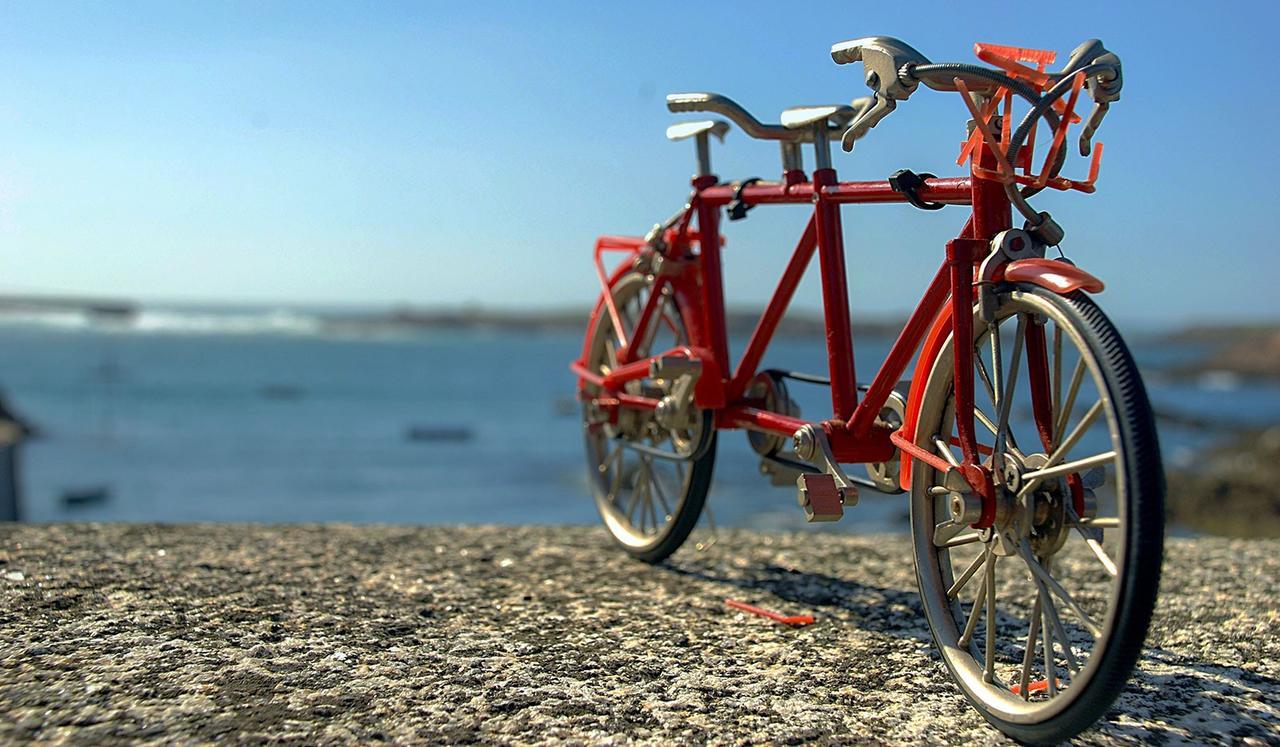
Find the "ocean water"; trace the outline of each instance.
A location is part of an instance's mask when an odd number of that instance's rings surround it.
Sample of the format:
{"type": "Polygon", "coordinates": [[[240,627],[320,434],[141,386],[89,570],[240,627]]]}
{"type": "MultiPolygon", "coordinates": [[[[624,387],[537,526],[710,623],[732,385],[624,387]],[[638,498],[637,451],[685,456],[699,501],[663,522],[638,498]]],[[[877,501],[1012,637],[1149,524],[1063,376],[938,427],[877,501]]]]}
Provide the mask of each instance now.
{"type": "MultiPolygon", "coordinates": [[[[580,430],[567,363],[580,352],[580,336],[568,333],[525,334],[424,332],[359,338],[329,335],[316,320],[300,312],[149,310],[127,326],[95,323],[74,314],[7,317],[0,327],[0,384],[11,406],[41,430],[23,449],[21,478],[26,518],[36,521],[200,521],[450,523],[594,523],[597,519],[586,486],[580,430]],[[94,496],[84,503],[67,501],[76,493],[94,496]]],[[[903,496],[879,497],[869,491],[842,522],[817,528],[804,522],[792,489],[770,487],[741,433],[723,432],[710,504],[720,525],[823,531],[885,531],[905,528],[906,502],[903,496]]],[[[1199,349],[1143,343],[1133,344],[1157,408],[1255,426],[1280,422],[1280,387],[1248,384],[1219,376],[1176,384],[1159,374],[1165,366],[1197,356],[1199,349]]],[[[771,348],[765,364],[824,373],[825,355],[819,339],[779,340],[771,348]]],[[[1186,463],[1214,433],[1165,425],[1160,431],[1167,464],[1186,463]]],[[[858,370],[868,376],[892,341],[868,336],[857,340],[858,370]]],[[[819,388],[794,385],[793,394],[808,414],[829,413],[828,394],[819,388]]]]}

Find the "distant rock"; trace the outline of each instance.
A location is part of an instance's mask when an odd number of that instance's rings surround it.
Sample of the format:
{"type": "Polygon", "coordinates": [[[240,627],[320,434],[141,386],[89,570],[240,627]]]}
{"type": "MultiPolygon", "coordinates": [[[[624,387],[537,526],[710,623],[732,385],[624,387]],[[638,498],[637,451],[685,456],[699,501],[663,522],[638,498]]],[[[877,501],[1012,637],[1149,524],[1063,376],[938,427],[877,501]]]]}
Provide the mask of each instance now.
{"type": "Polygon", "coordinates": [[[1235,325],[1194,327],[1163,337],[1163,341],[1173,343],[1198,343],[1207,345],[1210,349],[1200,360],[1174,367],[1168,373],[1176,378],[1194,379],[1204,388],[1212,389],[1233,388],[1243,379],[1260,379],[1280,381],[1280,327],[1275,324],[1259,325],[1235,325]]]}
{"type": "Polygon", "coordinates": [[[1170,517],[1173,521],[1207,533],[1239,537],[1280,537],[1280,425],[1262,431],[1245,433],[1201,453],[1185,468],[1170,471],[1168,493],[1170,517]]]}
{"type": "Polygon", "coordinates": [[[110,486],[93,486],[84,488],[70,489],[64,491],[61,497],[62,502],[68,506],[81,506],[106,502],[111,496],[110,486]]]}

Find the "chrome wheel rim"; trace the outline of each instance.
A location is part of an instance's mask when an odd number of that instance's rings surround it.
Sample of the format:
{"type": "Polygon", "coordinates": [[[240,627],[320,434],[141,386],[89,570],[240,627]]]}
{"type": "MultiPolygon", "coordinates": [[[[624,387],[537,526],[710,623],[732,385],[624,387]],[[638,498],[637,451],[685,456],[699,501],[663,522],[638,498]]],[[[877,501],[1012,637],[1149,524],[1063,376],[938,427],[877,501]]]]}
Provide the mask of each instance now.
{"type": "MultiPolygon", "coordinates": [[[[615,424],[600,422],[601,417],[589,400],[595,389],[589,385],[584,389],[584,431],[588,468],[588,479],[599,511],[608,529],[618,540],[631,547],[642,549],[659,544],[672,530],[683,505],[694,472],[689,461],[655,457],[627,446],[627,441],[672,451],[686,451],[706,437],[710,425],[704,413],[693,410],[691,427],[672,430],[663,427],[649,412],[625,411],[615,424]]],[[[668,296],[660,301],[660,306],[647,338],[635,345],[636,358],[689,343],[685,328],[673,301],[668,296]]],[[[625,276],[614,287],[614,301],[624,325],[631,329],[649,300],[652,286],[646,277],[637,273],[625,276]]],[[[608,313],[601,313],[593,337],[586,366],[603,373],[617,366],[617,335],[608,313]]],[[[627,383],[627,393],[659,398],[668,393],[661,383],[647,379],[627,383]]]]}
{"type": "MultiPolygon", "coordinates": [[[[1126,467],[1117,418],[1101,367],[1074,321],[1058,306],[1034,294],[1016,290],[1004,297],[996,319],[1004,335],[995,335],[975,319],[975,398],[978,441],[992,447],[986,463],[1002,465],[1001,504],[994,527],[979,531],[953,520],[954,493],[944,486],[939,472],[918,461],[913,467],[912,524],[922,599],[944,658],[963,689],[996,717],[1015,723],[1038,723],[1058,715],[1080,696],[1107,655],[1126,568],[1126,534],[1129,512],[1126,467]],[[1026,342],[1032,324],[1042,324],[1052,416],[1047,446],[1036,428],[1018,417],[1020,402],[1029,408],[1026,342]],[[1082,496],[1086,516],[1097,506],[1093,520],[1078,516],[1082,496]]],[[[961,457],[955,441],[953,397],[949,395],[954,360],[950,344],[933,366],[916,443],[954,463],[961,457]]]]}

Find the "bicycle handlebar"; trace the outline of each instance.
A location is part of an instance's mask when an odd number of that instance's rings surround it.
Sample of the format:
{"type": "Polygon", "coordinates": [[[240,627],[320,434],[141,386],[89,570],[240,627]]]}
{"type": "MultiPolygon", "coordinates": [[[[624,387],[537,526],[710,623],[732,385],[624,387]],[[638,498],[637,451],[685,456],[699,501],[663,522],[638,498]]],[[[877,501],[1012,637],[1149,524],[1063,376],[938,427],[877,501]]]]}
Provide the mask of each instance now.
{"type": "MultiPolygon", "coordinates": [[[[832,59],[838,64],[863,62],[865,81],[874,93],[875,105],[861,114],[851,123],[842,140],[842,147],[849,152],[854,142],[896,108],[896,102],[909,98],[921,82],[934,90],[955,91],[954,78],[963,78],[973,91],[990,94],[1001,85],[1017,93],[1035,106],[1039,104],[1041,97],[1038,91],[998,70],[965,63],[933,63],[921,53],[901,40],[882,36],[862,38],[839,43],[830,48],[832,59]]],[[[1064,68],[1051,76],[1059,81],[1083,70],[1088,71],[1087,88],[1096,105],[1084,129],[1081,140],[1081,152],[1087,155],[1089,139],[1100,123],[1109,103],[1118,99],[1123,82],[1119,57],[1105,48],[1100,40],[1090,39],[1073,50],[1064,68]]]]}
{"type": "MultiPolygon", "coordinates": [[[[1062,70],[1049,75],[1053,85],[1045,94],[999,70],[965,63],[933,63],[908,44],[892,37],[866,37],[835,44],[831,49],[831,57],[836,64],[863,63],[865,82],[874,93],[874,104],[860,113],[841,137],[843,150],[852,151],[853,143],[895,109],[897,101],[908,99],[921,82],[936,90],[955,91],[957,78],[963,79],[972,92],[990,95],[1003,86],[1031,103],[1032,109],[1010,139],[1006,157],[1012,162],[1035,121],[1044,116],[1051,127],[1057,128],[1058,118],[1051,105],[1069,89],[1072,76],[1084,73],[1088,91],[1095,105],[1082,130],[1079,146],[1082,155],[1089,155],[1091,139],[1109,108],[1110,103],[1119,99],[1123,81],[1119,57],[1106,49],[1098,38],[1087,40],[1073,50],[1062,70]]],[[[1033,231],[1042,226],[1047,236],[1057,236],[1045,243],[1056,244],[1061,237],[1060,231],[1047,215],[1035,212],[1025,200],[1037,189],[1019,190],[1014,184],[1006,184],[1006,191],[1015,207],[1026,217],[1033,231]]],[[[1062,151],[1052,171],[1056,174],[1066,157],[1062,151]]]]}
{"type": "Polygon", "coordinates": [[[749,136],[760,139],[784,141],[801,141],[806,133],[785,128],[781,125],[771,125],[762,123],[734,101],[722,95],[710,93],[678,93],[667,95],[667,109],[673,113],[690,112],[711,112],[720,114],[730,119],[749,136]]]}

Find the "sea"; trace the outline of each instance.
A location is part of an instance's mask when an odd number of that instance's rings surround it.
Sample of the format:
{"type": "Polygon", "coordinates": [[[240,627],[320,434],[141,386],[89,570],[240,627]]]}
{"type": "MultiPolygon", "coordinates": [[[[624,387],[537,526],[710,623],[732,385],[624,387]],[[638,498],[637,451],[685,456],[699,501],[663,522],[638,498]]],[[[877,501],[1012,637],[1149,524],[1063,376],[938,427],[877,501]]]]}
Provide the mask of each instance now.
{"type": "MultiPolygon", "coordinates": [[[[589,524],[598,521],[586,484],[581,431],[568,362],[580,353],[581,333],[408,329],[336,331],[315,313],[294,309],[208,309],[156,307],[122,322],[75,312],[0,315],[0,389],[8,406],[38,430],[20,449],[19,474],[24,518],[31,521],[270,522],[589,524]]],[[[1130,338],[1158,412],[1180,416],[1160,423],[1166,466],[1191,467],[1198,451],[1223,434],[1187,423],[1198,419],[1246,426],[1280,424],[1280,387],[1210,371],[1190,380],[1165,375],[1169,367],[1206,355],[1199,344],[1175,344],[1147,332],[1130,338]]],[[[906,531],[907,500],[868,492],[842,522],[819,527],[805,523],[792,489],[773,487],[759,474],[758,459],[740,432],[722,432],[710,504],[717,525],[760,529],[859,532],[906,531]]],[[[775,339],[764,365],[822,373],[826,362],[820,338],[775,339]]],[[[868,376],[893,342],[888,337],[861,334],[855,342],[859,373],[868,376]]],[[[806,413],[830,413],[827,393],[799,384],[792,391],[806,413]]]]}

